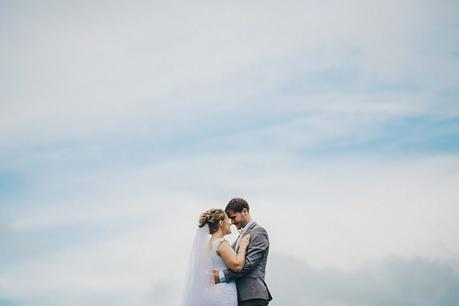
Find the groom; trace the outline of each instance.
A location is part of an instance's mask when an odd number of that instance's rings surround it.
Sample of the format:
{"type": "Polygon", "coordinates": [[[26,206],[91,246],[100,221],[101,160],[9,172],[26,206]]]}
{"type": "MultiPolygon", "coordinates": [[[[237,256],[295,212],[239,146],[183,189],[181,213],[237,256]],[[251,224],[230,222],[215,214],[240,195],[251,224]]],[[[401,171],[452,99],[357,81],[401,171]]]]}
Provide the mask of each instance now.
{"type": "Polygon", "coordinates": [[[241,238],[247,234],[250,234],[250,242],[246,252],[245,263],[241,272],[234,272],[228,269],[224,271],[214,271],[214,275],[215,283],[236,281],[238,296],[238,306],[267,306],[272,297],[264,280],[266,263],[269,251],[269,239],[266,230],[252,220],[249,211],[249,205],[244,199],[238,198],[234,198],[226,206],[225,211],[232,222],[241,233],[233,246],[236,252],[237,252],[241,238]]]}

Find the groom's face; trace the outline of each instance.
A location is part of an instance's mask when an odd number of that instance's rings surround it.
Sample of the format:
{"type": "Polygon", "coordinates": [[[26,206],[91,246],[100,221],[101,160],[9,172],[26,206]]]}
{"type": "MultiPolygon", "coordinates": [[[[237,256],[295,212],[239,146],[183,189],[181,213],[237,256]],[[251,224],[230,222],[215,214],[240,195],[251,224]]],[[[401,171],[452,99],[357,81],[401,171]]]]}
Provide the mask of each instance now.
{"type": "Polygon", "coordinates": [[[228,217],[231,219],[231,223],[235,225],[238,228],[236,229],[240,229],[245,225],[244,222],[243,217],[241,212],[235,212],[231,210],[227,211],[227,213],[228,217]]]}

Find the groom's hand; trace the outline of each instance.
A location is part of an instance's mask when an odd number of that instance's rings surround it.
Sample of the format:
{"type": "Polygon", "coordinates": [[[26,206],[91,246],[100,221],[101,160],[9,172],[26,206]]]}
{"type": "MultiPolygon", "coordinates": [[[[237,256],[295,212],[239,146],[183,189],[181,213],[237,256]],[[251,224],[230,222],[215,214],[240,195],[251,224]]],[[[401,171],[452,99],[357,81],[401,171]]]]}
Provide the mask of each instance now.
{"type": "Polygon", "coordinates": [[[212,271],[213,275],[213,279],[215,284],[218,284],[220,281],[219,276],[219,272],[218,270],[214,270],[212,271]]]}

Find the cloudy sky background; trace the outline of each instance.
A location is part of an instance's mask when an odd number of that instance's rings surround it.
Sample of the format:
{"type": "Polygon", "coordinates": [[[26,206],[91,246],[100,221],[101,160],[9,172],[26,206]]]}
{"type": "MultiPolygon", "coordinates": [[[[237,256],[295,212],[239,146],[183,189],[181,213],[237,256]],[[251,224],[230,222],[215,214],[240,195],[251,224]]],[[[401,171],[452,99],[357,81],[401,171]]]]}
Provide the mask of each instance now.
{"type": "Polygon", "coordinates": [[[223,207],[234,195],[246,198],[251,205],[253,217],[268,230],[272,245],[266,278],[275,299],[270,305],[377,305],[458,305],[459,299],[459,5],[458,1],[208,1],[204,2],[152,1],[123,2],[109,1],[0,1],[0,302],[1,306],[177,305],[197,215],[206,208],[223,207]]]}

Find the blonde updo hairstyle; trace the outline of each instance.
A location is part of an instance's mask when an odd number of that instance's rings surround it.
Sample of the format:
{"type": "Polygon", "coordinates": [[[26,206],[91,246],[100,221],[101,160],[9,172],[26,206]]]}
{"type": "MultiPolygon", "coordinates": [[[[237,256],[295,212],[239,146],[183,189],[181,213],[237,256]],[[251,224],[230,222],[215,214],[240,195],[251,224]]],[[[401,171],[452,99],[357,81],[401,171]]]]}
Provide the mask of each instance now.
{"type": "Polygon", "coordinates": [[[201,228],[207,224],[209,225],[209,233],[211,234],[215,233],[218,229],[220,221],[224,221],[228,218],[227,217],[226,213],[221,209],[211,209],[204,212],[200,215],[199,222],[199,227],[201,228]]]}

